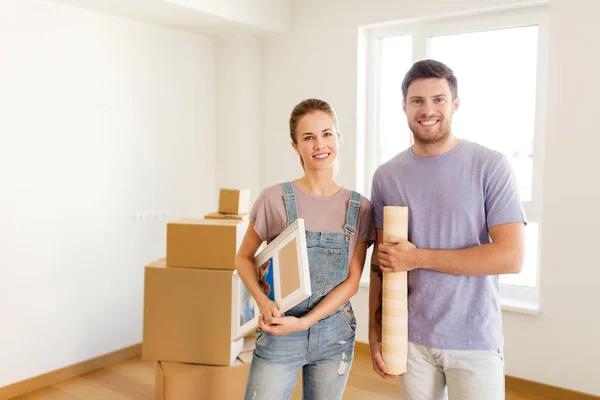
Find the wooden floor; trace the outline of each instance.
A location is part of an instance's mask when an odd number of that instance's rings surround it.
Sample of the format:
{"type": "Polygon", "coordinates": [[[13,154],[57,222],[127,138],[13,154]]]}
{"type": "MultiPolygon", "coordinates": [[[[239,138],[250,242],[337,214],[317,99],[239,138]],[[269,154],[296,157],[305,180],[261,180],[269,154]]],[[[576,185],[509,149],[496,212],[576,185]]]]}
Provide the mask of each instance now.
{"type": "MultiPolygon", "coordinates": [[[[16,400],[130,400],[154,400],[154,394],[155,362],[134,359],[109,366],[104,368],[13,399],[16,400]]],[[[356,352],[346,391],[343,400],[400,400],[400,395],[398,381],[384,381],[373,372],[368,354],[356,352]]],[[[506,400],[541,400],[545,397],[529,395],[522,393],[507,391],[506,400]]]]}

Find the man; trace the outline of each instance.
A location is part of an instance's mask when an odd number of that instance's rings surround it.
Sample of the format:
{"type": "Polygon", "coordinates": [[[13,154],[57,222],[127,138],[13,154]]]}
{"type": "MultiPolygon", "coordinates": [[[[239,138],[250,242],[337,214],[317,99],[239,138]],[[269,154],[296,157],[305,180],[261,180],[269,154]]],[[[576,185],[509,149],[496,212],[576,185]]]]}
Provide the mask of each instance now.
{"type": "MultiPolygon", "coordinates": [[[[472,399],[481,400],[504,398],[504,368],[502,322],[499,293],[499,274],[517,273],[521,270],[524,254],[524,226],[526,222],[519,197],[516,181],[508,160],[500,153],[454,136],[452,130],[452,117],[458,108],[457,81],[451,69],[439,61],[425,60],[414,64],[402,82],[403,108],[414,138],[414,144],[378,168],[373,177],[372,200],[377,230],[377,241],[373,253],[371,270],[369,338],[374,371],[385,378],[396,378],[386,374],[385,360],[381,357],[381,290],[382,272],[408,271],[408,371],[399,378],[404,400],[472,399]],[[409,213],[408,241],[398,238],[383,238],[383,208],[387,205],[408,205],[409,213]]],[[[490,110],[489,124],[499,117],[490,110]]]]}

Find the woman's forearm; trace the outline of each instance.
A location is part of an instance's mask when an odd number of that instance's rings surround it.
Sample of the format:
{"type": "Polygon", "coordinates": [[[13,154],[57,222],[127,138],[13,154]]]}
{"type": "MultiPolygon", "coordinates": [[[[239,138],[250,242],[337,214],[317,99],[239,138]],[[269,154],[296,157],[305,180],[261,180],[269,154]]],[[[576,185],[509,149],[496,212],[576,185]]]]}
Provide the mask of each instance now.
{"type": "Polygon", "coordinates": [[[320,320],[326,317],[332,313],[358,292],[358,280],[356,283],[354,279],[346,279],[328,293],[320,303],[308,313],[301,318],[303,321],[307,329],[320,320]]]}
{"type": "Polygon", "coordinates": [[[259,284],[258,278],[254,261],[242,256],[236,256],[235,261],[235,266],[243,283],[257,303],[260,304],[269,299],[263,292],[259,284]]]}

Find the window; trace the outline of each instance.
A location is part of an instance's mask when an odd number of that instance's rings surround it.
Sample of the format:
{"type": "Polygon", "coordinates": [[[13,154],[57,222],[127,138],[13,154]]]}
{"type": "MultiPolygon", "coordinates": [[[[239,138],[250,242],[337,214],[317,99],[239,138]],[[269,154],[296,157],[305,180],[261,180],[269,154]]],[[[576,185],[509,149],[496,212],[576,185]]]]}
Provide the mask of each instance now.
{"type": "Polygon", "coordinates": [[[376,167],[412,144],[412,138],[402,108],[401,81],[414,61],[427,58],[437,59],[449,65],[454,71],[459,83],[460,108],[453,118],[453,130],[458,137],[476,142],[504,153],[509,159],[517,177],[521,199],[529,221],[526,229],[526,257],[523,270],[520,274],[500,276],[502,297],[536,303],[538,299],[539,259],[539,240],[542,223],[542,183],[547,61],[547,12],[545,7],[531,7],[467,16],[428,20],[365,29],[367,89],[365,98],[367,105],[364,171],[362,189],[370,194],[370,180],[376,167]]]}

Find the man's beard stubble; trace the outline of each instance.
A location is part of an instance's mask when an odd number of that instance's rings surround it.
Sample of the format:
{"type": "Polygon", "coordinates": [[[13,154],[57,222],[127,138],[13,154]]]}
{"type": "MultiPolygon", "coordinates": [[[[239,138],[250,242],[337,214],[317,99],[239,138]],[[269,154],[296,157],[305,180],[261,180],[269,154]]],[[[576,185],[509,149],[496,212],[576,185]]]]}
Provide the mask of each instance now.
{"type": "Polygon", "coordinates": [[[426,135],[421,134],[420,130],[421,126],[417,121],[409,123],[409,127],[413,134],[414,139],[415,143],[423,145],[431,145],[446,141],[450,135],[451,130],[450,127],[450,122],[444,118],[440,118],[439,126],[437,130],[426,135]]]}

